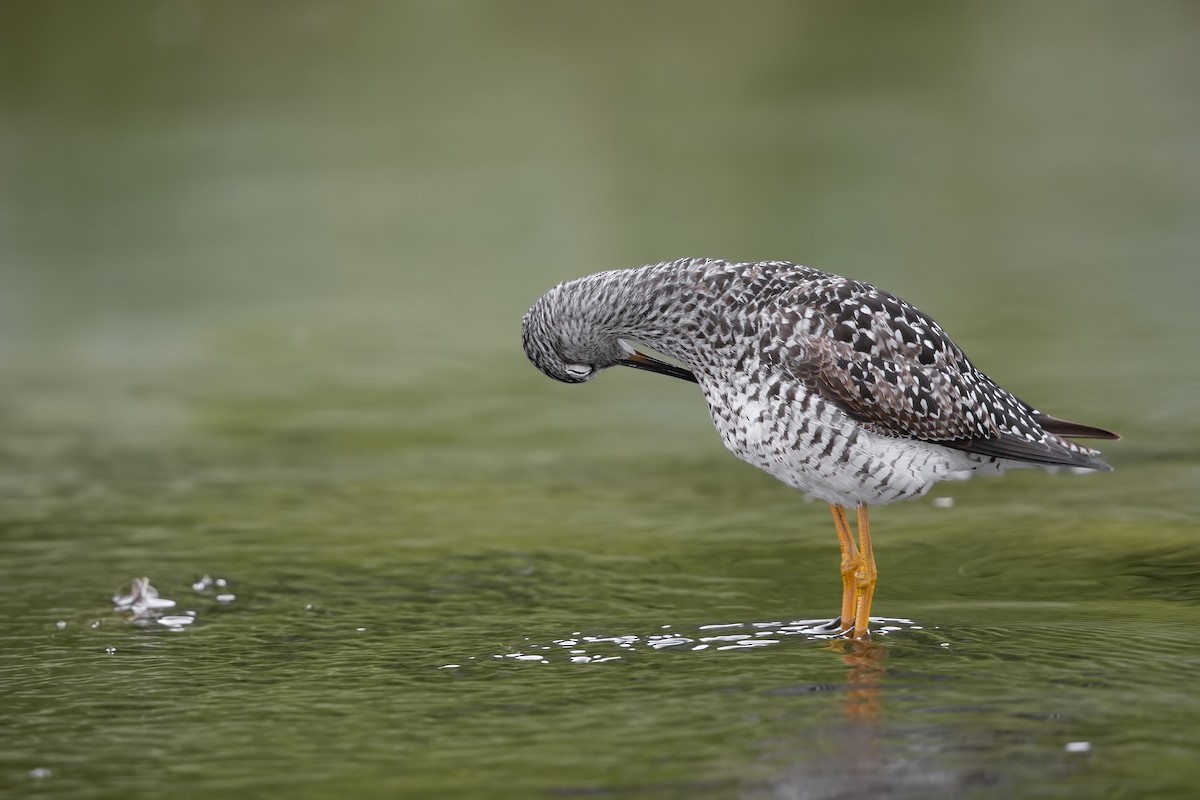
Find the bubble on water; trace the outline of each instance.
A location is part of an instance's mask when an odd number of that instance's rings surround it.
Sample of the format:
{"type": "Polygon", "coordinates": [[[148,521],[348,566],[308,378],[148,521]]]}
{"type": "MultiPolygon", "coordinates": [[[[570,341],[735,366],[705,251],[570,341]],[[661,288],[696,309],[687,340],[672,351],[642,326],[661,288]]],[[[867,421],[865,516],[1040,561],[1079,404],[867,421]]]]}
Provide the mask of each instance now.
{"type": "Polygon", "coordinates": [[[57,629],[62,630],[67,627],[67,622],[64,620],[58,620],[55,624],[57,629]]]}
{"type": "Polygon", "coordinates": [[[213,578],[206,574],[192,583],[193,590],[197,592],[203,592],[213,585],[213,578]]]}
{"type": "Polygon", "coordinates": [[[30,777],[36,780],[43,780],[52,777],[52,772],[50,769],[43,767],[39,767],[30,771],[30,777]]]}
{"type": "Polygon", "coordinates": [[[237,597],[233,594],[225,593],[227,594],[220,594],[215,597],[215,600],[219,603],[229,603],[233,602],[237,597]]]}
{"type": "Polygon", "coordinates": [[[1077,741],[1075,742],[1070,742],[1065,745],[1066,752],[1073,753],[1082,753],[1091,751],[1092,746],[1090,742],[1082,741],[1077,741]]]}
{"type": "Polygon", "coordinates": [[[458,668],[461,666],[458,664],[445,664],[438,668],[441,669],[445,669],[458,668]]]}
{"type": "Polygon", "coordinates": [[[104,652],[109,655],[117,654],[117,647],[109,646],[105,648],[104,652]]]}

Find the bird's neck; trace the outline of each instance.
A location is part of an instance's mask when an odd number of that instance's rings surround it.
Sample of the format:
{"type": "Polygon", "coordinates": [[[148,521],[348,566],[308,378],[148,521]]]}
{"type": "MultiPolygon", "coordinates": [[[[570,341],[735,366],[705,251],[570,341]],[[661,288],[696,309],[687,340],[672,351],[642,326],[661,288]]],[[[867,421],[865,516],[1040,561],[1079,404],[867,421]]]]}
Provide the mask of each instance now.
{"type": "Polygon", "coordinates": [[[703,273],[703,261],[686,261],[599,273],[574,281],[571,288],[580,293],[580,307],[598,336],[610,336],[641,343],[692,368],[696,366],[695,338],[685,333],[693,329],[702,309],[698,301],[700,294],[696,290],[703,273]]]}

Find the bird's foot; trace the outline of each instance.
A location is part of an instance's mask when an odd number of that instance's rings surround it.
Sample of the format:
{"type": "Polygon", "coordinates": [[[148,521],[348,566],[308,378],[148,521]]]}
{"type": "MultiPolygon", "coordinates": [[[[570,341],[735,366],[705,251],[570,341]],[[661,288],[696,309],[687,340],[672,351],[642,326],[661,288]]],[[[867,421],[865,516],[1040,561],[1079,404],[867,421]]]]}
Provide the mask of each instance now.
{"type": "Polygon", "coordinates": [[[844,624],[840,616],[825,623],[813,626],[812,630],[823,635],[832,635],[836,638],[843,639],[871,640],[870,629],[864,624],[860,630],[855,629],[856,620],[852,619],[849,625],[844,624]]]}
{"type": "Polygon", "coordinates": [[[849,637],[853,632],[853,624],[848,626],[843,623],[840,616],[825,623],[813,627],[813,630],[819,632],[823,635],[835,635],[841,638],[849,637]]]}

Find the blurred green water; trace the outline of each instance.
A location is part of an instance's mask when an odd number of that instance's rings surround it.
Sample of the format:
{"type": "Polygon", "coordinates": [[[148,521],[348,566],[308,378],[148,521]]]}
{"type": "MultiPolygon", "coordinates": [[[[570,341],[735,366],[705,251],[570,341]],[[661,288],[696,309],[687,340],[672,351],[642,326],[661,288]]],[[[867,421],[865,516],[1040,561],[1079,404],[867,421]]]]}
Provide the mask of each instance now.
{"type": "Polygon", "coordinates": [[[1189,682],[1200,664],[1197,419],[1197,192],[1196,11],[1188,4],[784,4],[164,3],[4,5],[0,10],[0,494],[0,788],[23,797],[176,796],[669,796],[674,797],[1189,796],[1200,704],[1189,682]],[[723,454],[694,388],[623,373],[576,390],[551,384],[526,365],[516,335],[522,310],[553,282],[595,270],[699,254],[737,259],[788,258],[874,281],[929,310],[993,376],[1043,408],[1125,433],[1107,452],[1118,472],[1085,477],[1026,474],[939,489],[953,510],[923,500],[878,511],[879,615],[911,619],[867,648],[825,642],[762,625],[833,614],[839,586],[829,514],[723,454]],[[133,627],[108,609],[112,590],[141,574],[197,617],[182,633],[133,627]],[[767,633],[775,645],[692,650],[705,636],[767,633]],[[189,588],[205,572],[230,580],[231,604],[189,588]],[[654,649],[670,633],[694,642],[654,649]]]}

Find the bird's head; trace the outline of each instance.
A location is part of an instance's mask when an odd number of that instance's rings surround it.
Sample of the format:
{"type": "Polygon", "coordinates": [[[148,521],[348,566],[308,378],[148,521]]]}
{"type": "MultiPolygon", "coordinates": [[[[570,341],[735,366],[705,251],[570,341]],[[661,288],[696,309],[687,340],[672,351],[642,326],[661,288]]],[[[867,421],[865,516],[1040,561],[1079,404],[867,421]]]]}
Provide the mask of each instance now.
{"type": "Polygon", "coordinates": [[[644,369],[695,382],[696,378],[691,371],[638,352],[607,325],[608,319],[594,297],[576,281],[558,285],[541,297],[524,316],[522,330],[524,350],[529,360],[546,375],[559,381],[572,384],[586,382],[608,367],[619,365],[644,369]]]}

